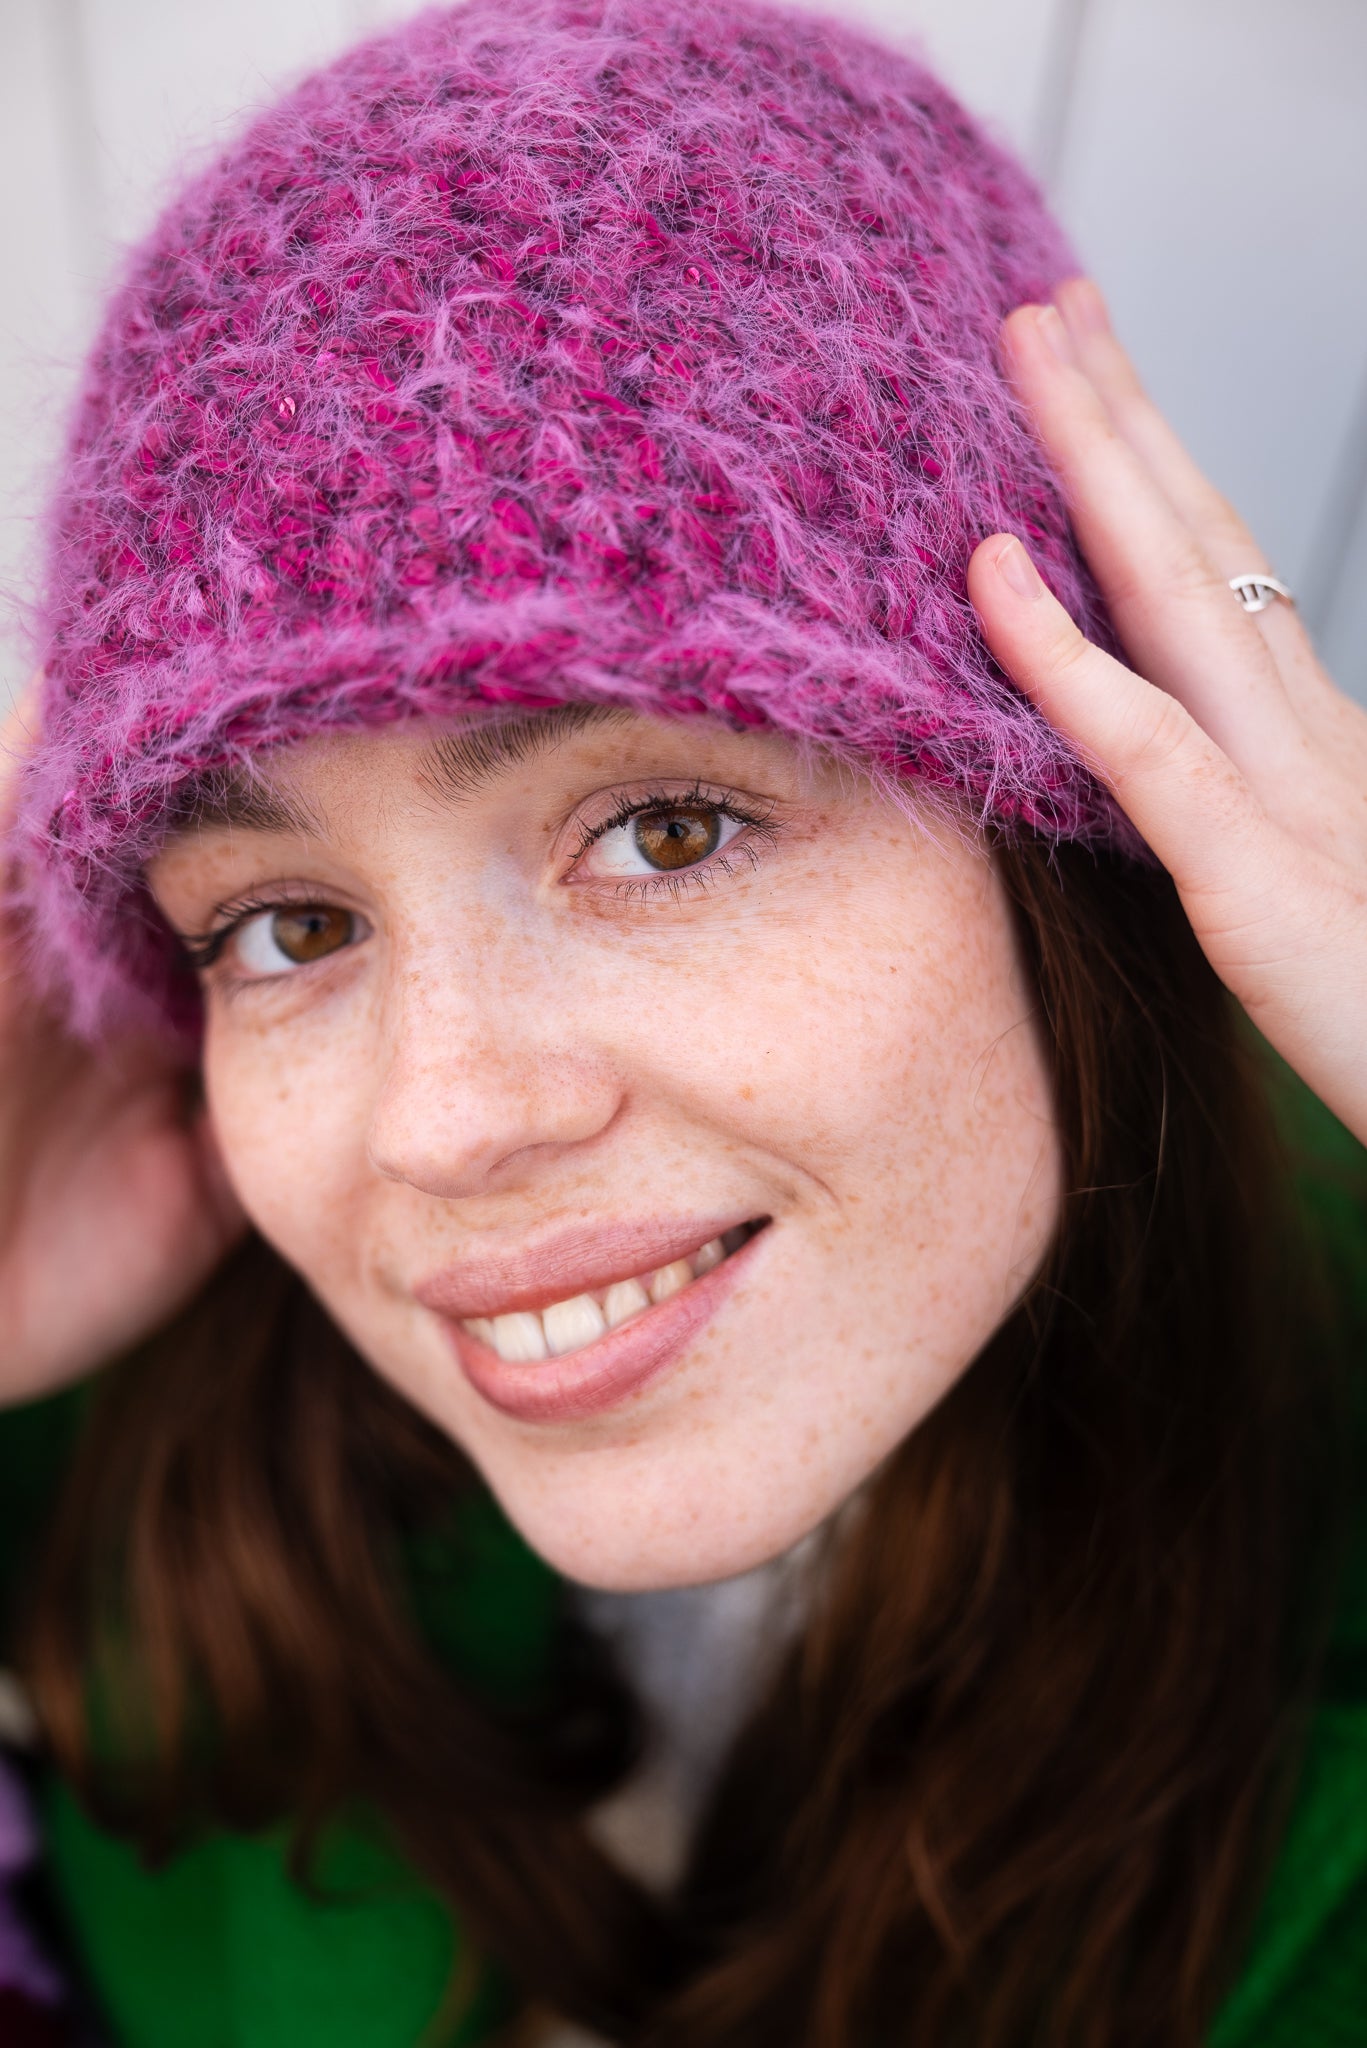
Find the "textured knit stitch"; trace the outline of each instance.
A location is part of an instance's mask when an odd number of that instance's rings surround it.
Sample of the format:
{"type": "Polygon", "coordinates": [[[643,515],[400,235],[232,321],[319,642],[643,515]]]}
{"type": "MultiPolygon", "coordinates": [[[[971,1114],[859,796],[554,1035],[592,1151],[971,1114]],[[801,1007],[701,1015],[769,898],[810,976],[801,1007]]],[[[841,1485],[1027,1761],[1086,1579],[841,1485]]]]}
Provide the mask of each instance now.
{"type": "MultiPolygon", "coordinates": [[[[62,1995],[59,1981],[42,1953],[21,1912],[15,1893],[16,1882],[37,1858],[37,1841],[24,1789],[0,1751],[0,1993],[20,1994],[45,2006],[58,2002],[62,1995]]],[[[9,2039],[4,2030],[4,2013],[0,2010],[0,2039],[9,2039]]]]}
{"type": "Polygon", "coordinates": [[[43,741],[27,775],[20,843],[38,967],[84,1033],[167,1010],[176,985],[171,944],[150,909],[139,872],[196,782],[312,734],[491,707],[595,700],[785,729],[967,803],[971,815],[1063,836],[1132,844],[1111,802],[990,661],[965,592],[968,555],[994,529],[1016,530],[1083,628],[1110,644],[1100,602],[1072,544],[1058,491],[997,367],[1000,320],[1074,267],[1031,182],[918,64],[828,20],[727,0],[477,0],[361,46],[278,103],[175,201],[130,262],[86,371],[55,520],[43,619],[43,741]]]}

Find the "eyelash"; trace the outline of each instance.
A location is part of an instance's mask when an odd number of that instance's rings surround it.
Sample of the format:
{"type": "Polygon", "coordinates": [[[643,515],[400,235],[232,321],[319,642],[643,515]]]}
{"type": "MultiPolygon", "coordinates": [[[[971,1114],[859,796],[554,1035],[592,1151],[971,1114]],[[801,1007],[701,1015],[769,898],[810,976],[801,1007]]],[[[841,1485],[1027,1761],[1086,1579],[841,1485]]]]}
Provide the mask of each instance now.
{"type": "Polygon", "coordinates": [[[227,921],[207,932],[196,934],[180,934],[180,941],[196,971],[203,972],[214,966],[238,930],[251,918],[260,914],[284,910],[300,910],[316,907],[316,896],[282,891],[268,895],[248,895],[219,905],[219,912],[227,921]]]}
{"type": "MultiPolygon", "coordinates": [[[[761,855],[753,839],[771,842],[778,836],[771,809],[764,812],[749,806],[736,795],[696,782],[684,792],[656,789],[619,802],[609,815],[592,826],[582,825],[570,863],[571,873],[599,840],[637,817],[658,811],[697,805],[710,808],[746,827],[754,838],[740,847],[734,842],[695,867],[653,877],[639,877],[619,882],[615,893],[627,899],[653,897],[665,892],[676,901],[689,890],[708,887],[715,874],[730,875],[736,857],[757,865],[761,855]]],[[[195,970],[202,973],[215,966],[237,931],[252,917],[279,910],[314,908],[313,896],[283,891],[269,895],[248,895],[223,904],[218,912],[226,921],[208,932],[181,935],[181,942],[195,970]]]]}
{"type": "Polygon", "coordinates": [[[626,900],[660,896],[663,892],[676,900],[693,889],[707,889],[716,875],[730,876],[735,859],[746,859],[754,868],[763,856],[755,840],[772,844],[779,832],[773,820],[773,806],[759,811],[730,791],[722,791],[698,781],[683,792],[659,788],[621,801],[607,817],[591,826],[579,826],[579,840],[570,862],[571,872],[601,838],[641,816],[695,805],[713,810],[747,828],[752,837],[743,844],[734,841],[696,866],[650,877],[636,877],[618,882],[615,893],[626,900]]]}

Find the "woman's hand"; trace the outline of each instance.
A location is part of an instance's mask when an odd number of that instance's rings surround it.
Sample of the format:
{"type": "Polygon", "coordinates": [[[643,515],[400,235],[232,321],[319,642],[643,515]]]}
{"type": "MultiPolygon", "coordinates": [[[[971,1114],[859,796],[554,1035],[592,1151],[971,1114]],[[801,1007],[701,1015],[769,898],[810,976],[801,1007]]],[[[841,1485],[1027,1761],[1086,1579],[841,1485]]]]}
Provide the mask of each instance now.
{"type": "MultiPolygon", "coordinates": [[[[193,1294],[244,1226],[241,1213],[224,1177],[190,1075],[170,1062],[163,1046],[123,1043],[98,1056],[69,1037],[37,1003],[21,975],[19,935],[0,922],[0,1406],[50,1391],[103,1363],[157,1327],[193,1294]]],[[[0,740],[0,832],[8,826],[13,786],[32,714],[21,708],[0,740]]]]}
{"type": "Polygon", "coordinates": [[[1265,1037],[1357,1136],[1367,1142],[1367,715],[1337,691],[1319,664],[1297,614],[1281,600],[1259,614],[1245,614],[1227,579],[1266,567],[1265,557],[1232,509],[1204,479],[1144,392],[1113,333],[1096,286],[1078,279],[1059,289],[1055,306],[1019,308],[1004,325],[1005,364],[1063,483],[1073,523],[1134,666],[1129,669],[1087,642],[1043,584],[1019,541],[999,534],[981,543],[969,568],[969,590],[991,648],[1010,676],[1075,743],[1172,875],[1196,934],[1213,966],[1265,1037]]]}

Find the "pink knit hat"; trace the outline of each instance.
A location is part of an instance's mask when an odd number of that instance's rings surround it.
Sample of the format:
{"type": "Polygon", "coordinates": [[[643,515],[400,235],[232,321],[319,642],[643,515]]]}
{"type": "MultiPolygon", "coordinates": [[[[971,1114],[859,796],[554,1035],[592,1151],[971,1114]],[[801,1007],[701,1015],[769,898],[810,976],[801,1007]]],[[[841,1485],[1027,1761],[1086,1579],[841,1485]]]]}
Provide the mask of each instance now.
{"type": "Polygon", "coordinates": [[[88,365],[58,502],[43,616],[46,693],[19,826],[22,885],[39,970],[85,1034],[168,1012],[183,974],[141,882],[141,867],[200,779],[312,734],[469,709],[592,700],[775,727],[833,745],[967,802],[972,814],[1066,838],[1125,839],[1111,802],[990,661],[964,591],[969,553],[993,529],[1016,529],[1080,624],[1107,640],[1098,598],[1073,546],[1055,483],[1004,387],[996,357],[1000,319],[1070,271],[1067,250],[1026,177],[919,65],[827,20],[730,0],[473,0],[359,47],[273,107],[174,203],[130,261],[88,365]]]}

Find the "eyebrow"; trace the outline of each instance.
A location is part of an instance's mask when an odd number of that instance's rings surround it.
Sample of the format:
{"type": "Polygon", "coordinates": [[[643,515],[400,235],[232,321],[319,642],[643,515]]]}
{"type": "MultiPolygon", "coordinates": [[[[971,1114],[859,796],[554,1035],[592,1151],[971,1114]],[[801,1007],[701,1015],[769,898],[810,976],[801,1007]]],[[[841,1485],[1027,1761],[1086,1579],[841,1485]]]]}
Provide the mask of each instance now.
{"type": "MultiPolygon", "coordinates": [[[[630,723],[633,715],[624,705],[578,703],[553,707],[543,712],[491,718],[486,722],[440,735],[418,756],[418,780],[453,804],[468,800],[497,777],[562,745],[573,735],[598,726],[630,723]]],[[[322,816],[304,800],[274,786],[250,766],[211,773],[198,781],[170,822],[169,837],[215,827],[318,838],[326,835],[322,816]]]]}
{"type": "Polygon", "coordinates": [[[274,787],[251,768],[215,771],[199,779],[169,823],[172,837],[212,827],[235,828],[265,832],[289,833],[303,837],[321,837],[323,821],[306,802],[274,787]]]}
{"type": "Polygon", "coordinates": [[[541,713],[498,718],[439,736],[422,754],[418,763],[418,779],[454,804],[467,801],[496,778],[563,745],[570,738],[594,727],[631,723],[634,714],[623,706],[601,703],[578,703],[558,706],[541,713]]]}

